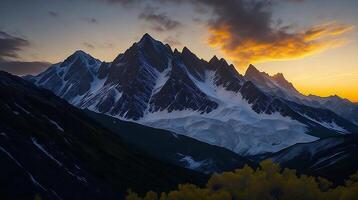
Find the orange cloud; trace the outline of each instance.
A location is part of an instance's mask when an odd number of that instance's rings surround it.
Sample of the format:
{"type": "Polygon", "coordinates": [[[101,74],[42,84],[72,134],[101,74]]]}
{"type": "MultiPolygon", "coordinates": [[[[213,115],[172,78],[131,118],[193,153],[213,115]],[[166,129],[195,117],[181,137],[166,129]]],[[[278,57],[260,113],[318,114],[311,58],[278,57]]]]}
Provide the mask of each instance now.
{"type": "Polygon", "coordinates": [[[292,33],[288,33],[281,30],[272,33],[268,38],[273,38],[268,40],[257,39],[254,37],[240,37],[240,33],[236,33],[228,26],[211,26],[209,29],[210,35],[208,42],[211,46],[220,47],[224,54],[238,66],[246,67],[248,63],[255,63],[278,60],[285,60],[301,58],[310,55],[335,47],[341,46],[347,43],[347,40],[339,37],[343,34],[353,30],[353,26],[342,25],[334,23],[325,24],[311,27],[303,31],[292,33]]]}

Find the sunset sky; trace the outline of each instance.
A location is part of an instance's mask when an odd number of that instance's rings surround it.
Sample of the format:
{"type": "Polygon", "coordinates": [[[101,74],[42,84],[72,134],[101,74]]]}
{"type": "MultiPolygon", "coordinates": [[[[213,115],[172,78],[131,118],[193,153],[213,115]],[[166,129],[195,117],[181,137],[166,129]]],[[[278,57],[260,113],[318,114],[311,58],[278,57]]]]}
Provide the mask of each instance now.
{"type": "Polygon", "coordinates": [[[51,63],[60,62],[76,50],[81,49],[101,60],[112,61],[119,53],[123,52],[147,32],[155,38],[169,44],[174,48],[182,49],[185,45],[199,56],[207,60],[214,56],[223,57],[229,62],[234,64],[238,71],[243,74],[250,62],[260,70],[272,74],[280,72],[302,93],[327,96],[336,94],[358,103],[358,21],[358,0],[251,0],[104,0],[31,0],[27,1],[11,0],[0,0],[0,69],[20,75],[42,71],[51,63]]]}

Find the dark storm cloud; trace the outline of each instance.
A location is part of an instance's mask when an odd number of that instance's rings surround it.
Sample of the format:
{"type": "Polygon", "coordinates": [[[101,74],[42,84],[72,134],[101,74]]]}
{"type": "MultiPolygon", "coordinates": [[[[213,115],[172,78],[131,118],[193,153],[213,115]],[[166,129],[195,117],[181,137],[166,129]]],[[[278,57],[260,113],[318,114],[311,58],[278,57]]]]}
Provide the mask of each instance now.
{"type": "MultiPolygon", "coordinates": [[[[344,41],[337,39],[337,37],[353,29],[352,26],[343,25],[335,23],[321,24],[310,27],[304,29],[285,24],[279,19],[273,19],[273,5],[285,2],[290,2],[301,3],[305,0],[151,0],[133,1],[111,0],[106,2],[108,2],[141,7],[143,10],[143,5],[163,5],[164,3],[181,4],[186,3],[192,5],[197,13],[195,15],[205,16],[209,34],[208,43],[212,46],[219,47],[234,63],[245,65],[251,62],[261,62],[275,60],[291,59],[303,57],[309,55],[344,44],[344,41]]],[[[160,24],[166,24],[169,20],[166,19],[166,15],[162,16],[155,13],[150,13],[142,16],[142,18],[160,24]]],[[[157,30],[167,30],[165,28],[157,25],[157,30]]]]}
{"type": "Polygon", "coordinates": [[[59,13],[52,11],[48,11],[48,15],[54,18],[57,18],[59,15],[59,13]]]}
{"type": "Polygon", "coordinates": [[[13,36],[5,32],[0,30],[0,61],[3,60],[10,58],[18,58],[18,54],[17,54],[22,48],[30,45],[30,43],[28,40],[18,37],[13,36]]]}
{"type": "MultiPolygon", "coordinates": [[[[218,0],[146,0],[140,1],[118,0],[107,0],[109,3],[132,4],[156,2],[165,3],[189,3],[193,5],[197,8],[200,8],[201,12],[212,12],[214,17],[210,18],[208,22],[211,29],[221,28],[226,25],[237,36],[232,41],[234,46],[238,44],[242,38],[255,38],[255,40],[265,41],[270,40],[276,40],[281,37],[286,35],[284,31],[277,30],[273,30],[271,26],[272,22],[272,14],[270,9],[271,7],[272,1],[268,0],[253,0],[249,1],[243,0],[224,0],[226,1],[218,0]]],[[[171,20],[166,14],[160,13],[155,13],[152,11],[146,11],[140,15],[140,18],[145,19],[154,23],[162,25],[158,29],[163,28],[163,30],[175,28],[181,24],[179,22],[171,20]]]]}
{"type": "Polygon", "coordinates": [[[19,53],[24,47],[28,47],[31,43],[27,40],[19,37],[13,36],[5,32],[0,30],[0,70],[6,71],[17,75],[34,74],[44,70],[50,65],[50,63],[44,62],[25,62],[17,60],[12,59],[21,59],[19,53]]]}
{"type": "Polygon", "coordinates": [[[271,29],[272,15],[270,11],[271,1],[258,1],[254,0],[250,1],[238,0],[228,0],[223,2],[214,0],[200,0],[196,2],[198,2],[206,6],[211,9],[215,16],[209,20],[209,26],[213,29],[219,29],[225,26],[230,29],[230,32],[239,34],[235,34],[237,38],[233,38],[234,45],[240,43],[240,40],[246,38],[254,38],[261,41],[274,40],[277,38],[281,37],[283,33],[277,32],[271,29]]]}
{"type": "Polygon", "coordinates": [[[146,21],[151,23],[153,29],[159,32],[173,30],[178,28],[183,25],[179,22],[179,21],[171,19],[166,13],[162,12],[163,13],[158,13],[153,9],[146,9],[144,12],[139,15],[139,19],[142,19],[146,21]]]}
{"type": "Polygon", "coordinates": [[[34,75],[39,73],[43,71],[48,68],[51,64],[52,63],[44,62],[32,62],[12,61],[0,61],[0,70],[2,71],[6,71],[13,74],[23,76],[21,75],[26,75],[30,74],[34,75]]]}
{"type": "MultiPolygon", "coordinates": [[[[173,19],[164,12],[159,12],[154,8],[152,7],[152,3],[155,2],[160,2],[163,0],[99,0],[97,1],[106,2],[112,4],[119,4],[123,6],[133,7],[134,6],[141,6],[145,5],[144,6],[139,8],[143,11],[139,14],[138,18],[146,21],[150,23],[151,23],[151,28],[156,31],[160,32],[173,30],[178,28],[183,25],[178,21],[173,19]]],[[[164,1],[162,2],[166,2],[168,1],[164,1]]]]}
{"type": "Polygon", "coordinates": [[[331,23],[321,24],[302,29],[285,24],[280,19],[274,20],[272,16],[273,6],[283,1],[299,3],[306,2],[303,0],[228,0],[223,1],[215,0],[153,0],[163,3],[190,3],[195,7],[199,14],[205,13],[210,16],[207,20],[209,34],[208,43],[212,46],[219,47],[227,57],[237,64],[246,65],[250,62],[260,62],[298,58],[313,54],[327,49],[346,44],[344,40],[337,39],[337,37],[353,29],[352,26],[331,23]]]}
{"type": "Polygon", "coordinates": [[[210,45],[220,47],[223,52],[232,60],[237,64],[241,64],[246,65],[250,62],[261,62],[274,60],[291,59],[298,58],[313,54],[322,51],[326,49],[335,47],[343,44],[343,40],[338,40],[337,36],[352,30],[353,26],[342,25],[335,23],[317,25],[303,29],[293,28],[289,25],[283,25],[282,22],[273,19],[272,14],[272,7],[275,1],[255,0],[248,1],[244,0],[228,0],[223,2],[214,0],[198,0],[193,4],[202,4],[208,7],[213,13],[214,17],[210,18],[208,22],[209,31],[210,35],[208,41],[210,45]]]}

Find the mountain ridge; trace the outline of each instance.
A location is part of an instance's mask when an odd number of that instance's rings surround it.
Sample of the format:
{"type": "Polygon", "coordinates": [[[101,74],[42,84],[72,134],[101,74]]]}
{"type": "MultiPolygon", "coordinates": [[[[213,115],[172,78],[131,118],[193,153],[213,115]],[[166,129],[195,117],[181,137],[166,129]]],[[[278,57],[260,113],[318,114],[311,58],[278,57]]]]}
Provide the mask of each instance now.
{"type": "MultiPolygon", "coordinates": [[[[174,50],[146,34],[139,42],[134,44],[122,54],[118,55],[111,63],[96,63],[97,73],[92,76],[93,82],[89,78],[69,83],[64,81],[60,81],[61,88],[55,88],[51,80],[55,77],[66,77],[58,73],[58,66],[54,65],[53,69],[28,79],[37,85],[52,90],[56,94],[64,98],[77,107],[84,108],[116,117],[121,119],[130,120],[147,125],[165,129],[189,136],[202,141],[227,148],[241,154],[252,154],[276,151],[298,142],[305,142],[312,141],[320,137],[325,137],[345,133],[358,132],[358,127],[347,120],[328,110],[309,106],[300,102],[282,97],[286,92],[267,74],[261,77],[261,73],[252,64],[251,69],[276,91],[272,93],[254,80],[250,80],[236,71],[233,65],[229,65],[224,59],[219,59],[215,56],[208,62],[199,58],[187,48],[183,48],[182,52],[174,50]],[[220,126],[224,127],[221,134],[213,130],[220,126]],[[260,132],[265,132],[266,136],[260,136],[260,132]],[[89,88],[86,92],[82,92],[84,87],[89,88]],[[268,126],[269,122],[277,125],[268,126]]],[[[66,68],[85,68],[69,64],[66,68]]],[[[284,82],[279,74],[276,79],[284,82]]],[[[85,69],[81,76],[89,73],[85,69]]]]}
{"type": "Polygon", "coordinates": [[[336,95],[326,96],[328,97],[322,97],[315,95],[305,95],[299,92],[294,86],[294,85],[285,78],[281,72],[271,76],[265,72],[261,72],[252,65],[251,64],[245,74],[245,78],[253,82],[264,90],[269,93],[291,101],[295,101],[312,107],[316,107],[321,108],[328,109],[358,125],[358,104],[350,101],[347,99],[342,98],[336,95]]]}

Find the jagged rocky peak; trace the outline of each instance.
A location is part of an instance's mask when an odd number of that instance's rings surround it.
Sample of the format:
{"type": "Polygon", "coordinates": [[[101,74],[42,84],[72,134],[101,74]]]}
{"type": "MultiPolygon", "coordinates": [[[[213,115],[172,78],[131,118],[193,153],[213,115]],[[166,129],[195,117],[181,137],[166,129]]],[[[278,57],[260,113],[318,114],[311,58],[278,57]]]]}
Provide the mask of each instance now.
{"type": "Polygon", "coordinates": [[[81,50],[77,50],[64,61],[61,63],[60,67],[63,68],[77,68],[74,70],[89,70],[93,73],[97,73],[99,66],[101,63],[101,61],[93,57],[89,54],[81,50]]]}
{"type": "Polygon", "coordinates": [[[194,55],[197,56],[189,50],[185,45],[182,50],[182,54],[187,55],[194,55]]]}
{"type": "Polygon", "coordinates": [[[96,59],[89,54],[85,52],[82,50],[76,50],[73,54],[68,57],[63,63],[70,64],[69,62],[73,62],[72,63],[78,59],[91,61],[95,62],[97,61],[101,62],[97,59],[96,59]]]}
{"type": "Polygon", "coordinates": [[[198,57],[185,46],[182,50],[181,54],[183,59],[190,59],[192,61],[196,60],[195,61],[201,60],[198,58],[198,57]]]}
{"type": "Polygon", "coordinates": [[[270,75],[264,72],[259,71],[254,65],[250,64],[245,73],[244,77],[248,80],[252,82],[260,88],[265,89],[265,90],[274,88],[275,86],[274,82],[276,82],[270,75]]]}
{"type": "Polygon", "coordinates": [[[180,53],[178,49],[176,47],[173,52],[175,56],[176,55],[180,55],[180,53]]]}
{"type": "Polygon", "coordinates": [[[210,60],[209,63],[215,63],[219,61],[219,60],[215,54],[210,60]]]}
{"type": "Polygon", "coordinates": [[[142,37],[139,43],[141,43],[147,41],[155,41],[155,39],[147,33],[145,33],[142,37]]]}
{"type": "Polygon", "coordinates": [[[292,84],[288,81],[287,80],[282,73],[278,73],[270,77],[272,78],[272,79],[278,83],[287,84],[292,84]]]}
{"type": "Polygon", "coordinates": [[[229,66],[229,65],[225,59],[223,58],[221,58],[220,61],[221,64],[222,62],[222,66],[229,66]]]}
{"type": "Polygon", "coordinates": [[[276,74],[272,75],[274,76],[270,76],[275,80],[279,82],[283,81],[287,81],[284,76],[283,73],[278,73],[276,74]]]}
{"type": "Polygon", "coordinates": [[[192,52],[186,47],[184,47],[180,56],[181,59],[184,64],[187,68],[190,73],[199,80],[204,80],[205,76],[205,70],[207,70],[209,68],[207,62],[204,61],[199,58],[192,52]]]}
{"type": "Polygon", "coordinates": [[[139,41],[140,42],[135,43],[135,45],[139,46],[140,49],[148,50],[163,51],[163,50],[167,52],[168,53],[172,53],[172,52],[171,48],[169,44],[165,44],[158,40],[157,40],[151,36],[147,33],[145,33],[139,41]],[[155,49],[150,49],[153,48],[155,49]]]}
{"type": "Polygon", "coordinates": [[[287,81],[282,73],[278,73],[276,74],[272,76],[271,75],[271,79],[275,81],[276,83],[285,88],[288,89],[296,91],[296,90],[291,82],[287,81]]]}
{"type": "Polygon", "coordinates": [[[124,63],[132,66],[149,66],[153,67],[160,72],[161,72],[167,68],[169,59],[172,57],[173,53],[171,49],[166,45],[150,36],[148,33],[145,33],[139,42],[133,44],[133,46],[124,52],[123,56],[118,56],[113,62],[114,65],[117,65],[119,63],[124,63]]]}
{"type": "Polygon", "coordinates": [[[170,45],[169,44],[165,44],[165,46],[171,51],[169,52],[173,52],[173,51],[170,45]]]}
{"type": "Polygon", "coordinates": [[[160,42],[156,40],[147,33],[145,33],[139,41],[139,42],[136,43],[136,44],[141,46],[144,47],[148,46],[148,45],[152,46],[156,44],[158,42],[160,42]]]}
{"type": "Polygon", "coordinates": [[[213,58],[210,59],[209,63],[213,69],[215,69],[226,68],[230,66],[224,58],[219,59],[215,54],[213,57],[213,58]]]}
{"type": "Polygon", "coordinates": [[[72,54],[74,55],[88,58],[91,57],[93,57],[84,51],[82,50],[77,50],[72,54]]]}
{"type": "Polygon", "coordinates": [[[259,74],[261,73],[254,65],[250,64],[247,69],[245,73],[245,76],[247,76],[259,74]]]}

